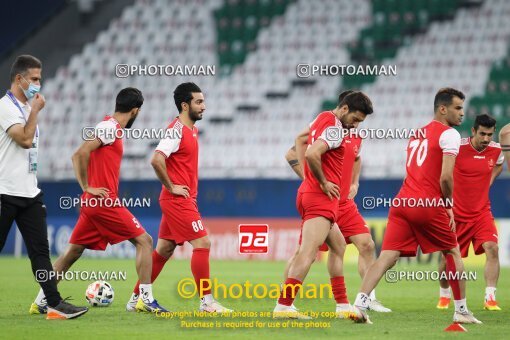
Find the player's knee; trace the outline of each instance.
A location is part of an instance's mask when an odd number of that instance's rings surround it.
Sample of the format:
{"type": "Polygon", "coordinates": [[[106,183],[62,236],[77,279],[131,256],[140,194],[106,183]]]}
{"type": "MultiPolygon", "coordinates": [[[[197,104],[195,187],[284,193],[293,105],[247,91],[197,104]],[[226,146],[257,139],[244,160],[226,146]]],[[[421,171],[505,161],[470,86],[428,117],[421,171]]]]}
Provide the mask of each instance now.
{"type": "Polygon", "coordinates": [[[158,243],[158,245],[156,248],[157,253],[161,256],[168,259],[169,258],[173,255],[174,251],[175,248],[173,248],[170,246],[169,245],[161,246],[158,243]]]}
{"type": "Polygon", "coordinates": [[[453,258],[457,257],[461,258],[460,251],[458,248],[454,248],[452,249],[446,250],[442,252],[442,253],[444,257],[446,262],[447,256],[452,256],[453,258]]]}
{"type": "Polygon", "coordinates": [[[153,245],[153,240],[151,236],[147,233],[145,233],[144,236],[144,245],[152,249],[153,245]]]}
{"type": "Polygon", "coordinates": [[[173,250],[171,249],[158,249],[157,252],[160,256],[166,258],[166,259],[170,258],[173,254],[173,250]]]}
{"type": "Polygon", "coordinates": [[[193,247],[196,248],[203,248],[210,249],[211,245],[211,242],[208,236],[195,240],[193,243],[193,247]]]}
{"type": "Polygon", "coordinates": [[[395,266],[399,258],[399,254],[400,255],[398,252],[392,252],[390,253],[381,253],[380,258],[382,262],[383,260],[385,264],[386,262],[387,268],[388,269],[390,269],[395,266]]]}
{"type": "Polygon", "coordinates": [[[491,242],[484,245],[484,249],[486,253],[487,257],[492,258],[498,258],[499,249],[498,244],[494,243],[491,242]]]}
{"type": "Polygon", "coordinates": [[[314,262],[316,257],[317,252],[317,248],[313,248],[315,249],[313,251],[301,248],[299,250],[295,260],[303,263],[307,263],[309,262],[310,264],[314,262]]]}
{"type": "Polygon", "coordinates": [[[346,244],[345,243],[343,244],[339,244],[332,246],[334,247],[329,247],[329,251],[343,258],[343,257],[345,253],[346,248],[346,244]]]}
{"type": "Polygon", "coordinates": [[[297,254],[297,252],[287,261],[287,265],[290,266],[294,261],[297,254]]]}
{"type": "Polygon", "coordinates": [[[74,261],[81,257],[81,256],[83,253],[85,248],[84,247],[71,245],[68,249],[66,253],[66,256],[74,261]]]}
{"type": "Polygon", "coordinates": [[[134,239],[137,246],[144,248],[148,248],[152,249],[153,243],[152,237],[147,233],[146,233],[139,236],[134,239]]]}
{"type": "Polygon", "coordinates": [[[329,249],[330,252],[342,257],[343,257],[347,247],[347,244],[344,237],[343,236],[338,239],[332,240],[326,240],[326,244],[328,245],[329,249]]]}
{"type": "Polygon", "coordinates": [[[374,256],[375,252],[375,245],[374,241],[370,239],[370,240],[365,241],[361,242],[358,246],[358,248],[360,255],[365,256],[374,256]]]}

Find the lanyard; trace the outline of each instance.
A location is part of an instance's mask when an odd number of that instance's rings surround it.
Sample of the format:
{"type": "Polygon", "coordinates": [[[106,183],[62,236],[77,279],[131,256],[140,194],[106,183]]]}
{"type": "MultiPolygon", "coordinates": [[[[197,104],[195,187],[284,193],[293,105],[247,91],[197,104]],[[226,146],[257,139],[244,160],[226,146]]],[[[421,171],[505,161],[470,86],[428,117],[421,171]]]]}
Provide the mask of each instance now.
{"type": "MultiPolygon", "coordinates": [[[[24,118],[25,122],[27,122],[24,111],[23,110],[20,106],[17,100],[14,96],[10,90],[9,89],[6,93],[7,95],[18,109],[19,109],[22,114],[23,118],[24,118]]],[[[38,125],[36,125],[36,137],[40,136],[39,135],[39,132],[38,125]]]]}

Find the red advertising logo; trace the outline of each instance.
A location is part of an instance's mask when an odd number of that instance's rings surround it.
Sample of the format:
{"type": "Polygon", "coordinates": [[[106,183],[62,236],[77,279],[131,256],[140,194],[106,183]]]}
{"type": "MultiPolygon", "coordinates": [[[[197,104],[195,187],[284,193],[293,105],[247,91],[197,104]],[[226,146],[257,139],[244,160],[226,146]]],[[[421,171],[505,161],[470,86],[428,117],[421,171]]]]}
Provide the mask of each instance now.
{"type": "Polygon", "coordinates": [[[264,254],[268,253],[269,236],[269,226],[262,224],[239,224],[239,251],[241,254],[252,253],[260,254],[264,254]]]}

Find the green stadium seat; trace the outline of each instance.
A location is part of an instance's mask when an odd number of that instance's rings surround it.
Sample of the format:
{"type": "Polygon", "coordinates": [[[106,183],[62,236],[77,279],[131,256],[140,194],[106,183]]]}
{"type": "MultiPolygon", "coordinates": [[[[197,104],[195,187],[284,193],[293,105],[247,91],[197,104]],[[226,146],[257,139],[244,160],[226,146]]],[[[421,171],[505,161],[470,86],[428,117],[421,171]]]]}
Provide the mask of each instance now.
{"type": "MultiPolygon", "coordinates": [[[[357,42],[349,50],[352,61],[362,64],[367,63],[374,64],[386,59],[395,57],[399,48],[405,44],[409,35],[415,34],[426,28],[433,20],[441,20],[447,18],[452,17],[461,4],[459,0],[372,0],[372,11],[374,20],[372,26],[363,29],[357,42]]],[[[344,77],[343,82],[343,88],[360,88],[363,84],[375,81],[376,77],[344,77]]]]}
{"type": "Polygon", "coordinates": [[[478,114],[487,113],[492,115],[498,122],[497,126],[501,127],[510,122],[510,66],[508,62],[510,59],[510,49],[507,54],[507,57],[494,63],[489,74],[489,78],[486,85],[486,92],[484,95],[475,97],[470,100],[467,110],[475,112],[478,114]]]}
{"type": "Polygon", "coordinates": [[[255,41],[260,28],[269,25],[272,18],[283,14],[289,4],[293,3],[296,0],[227,0],[223,6],[215,11],[214,15],[216,23],[217,35],[218,57],[220,64],[221,70],[232,70],[233,66],[243,63],[248,53],[255,48],[255,41]],[[227,45],[229,48],[220,47],[227,45]]]}

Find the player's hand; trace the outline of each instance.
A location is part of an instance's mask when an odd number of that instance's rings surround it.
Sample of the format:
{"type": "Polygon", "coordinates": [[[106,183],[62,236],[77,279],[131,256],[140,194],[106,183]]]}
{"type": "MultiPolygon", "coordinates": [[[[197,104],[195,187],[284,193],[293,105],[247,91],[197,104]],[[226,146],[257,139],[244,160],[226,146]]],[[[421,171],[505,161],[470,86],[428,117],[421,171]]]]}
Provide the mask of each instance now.
{"type": "Polygon", "coordinates": [[[449,224],[451,231],[456,232],[456,224],[454,218],[453,210],[451,209],[446,209],[448,215],[450,219],[449,224]]]}
{"type": "Polygon", "coordinates": [[[109,195],[109,189],[101,187],[101,188],[88,187],[85,191],[85,192],[95,196],[99,196],[102,198],[107,198],[109,195]]]}
{"type": "Polygon", "coordinates": [[[182,185],[172,185],[169,190],[172,194],[179,196],[184,196],[182,197],[189,198],[190,196],[189,191],[189,187],[182,185]]]}
{"type": "Polygon", "coordinates": [[[348,199],[353,199],[357,194],[359,185],[357,184],[351,184],[349,193],[348,195],[348,199]]]}
{"type": "Polygon", "coordinates": [[[45,99],[43,95],[39,93],[38,93],[36,94],[35,94],[34,98],[31,103],[31,107],[33,111],[39,112],[40,111],[44,108],[45,104],[45,99]]]}
{"type": "Polygon", "coordinates": [[[333,198],[334,197],[338,199],[340,198],[340,190],[337,184],[327,181],[325,183],[320,185],[321,188],[324,193],[328,196],[331,201],[333,198]]]}

